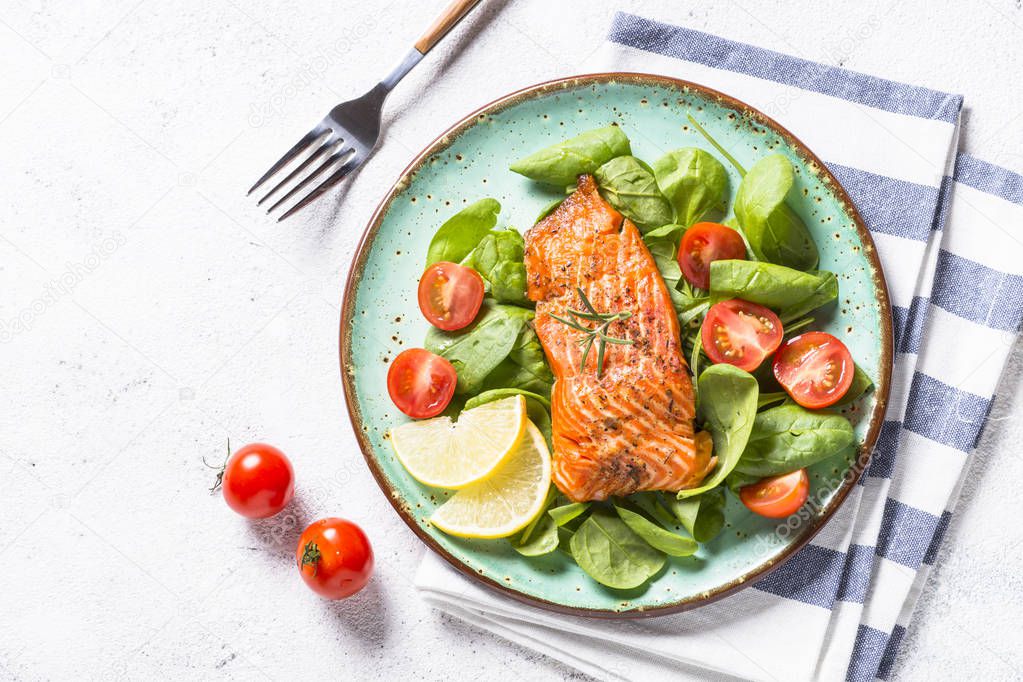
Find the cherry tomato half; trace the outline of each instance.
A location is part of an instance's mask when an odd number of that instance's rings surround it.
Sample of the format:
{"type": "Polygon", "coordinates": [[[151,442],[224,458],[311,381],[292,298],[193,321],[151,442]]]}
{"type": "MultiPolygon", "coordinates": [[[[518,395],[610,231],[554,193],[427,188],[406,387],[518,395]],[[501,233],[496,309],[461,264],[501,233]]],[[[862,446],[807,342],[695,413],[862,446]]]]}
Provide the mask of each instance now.
{"type": "Polygon", "coordinates": [[[770,518],[785,518],[798,510],[807,501],[809,490],[809,481],[805,468],[791,473],[765,479],[740,488],[740,499],[746,507],[755,513],[770,518]]]}
{"type": "Polygon", "coordinates": [[[773,363],[773,375],[790,396],[801,406],[812,409],[830,406],[840,400],[848,390],[853,380],[854,372],[854,362],[845,344],[831,334],[816,331],[805,333],[790,339],[778,350],[773,363]]]}
{"type": "Polygon", "coordinates": [[[388,392],[395,405],[403,412],[412,418],[425,418],[437,416],[449,405],[455,389],[457,380],[456,370],[449,361],[424,349],[414,348],[401,352],[393,361],[388,371],[387,380],[388,392]]]}
{"type": "Polygon", "coordinates": [[[766,307],[740,299],[731,299],[714,304],[708,311],[702,326],[701,333],[704,350],[713,363],[728,363],[746,371],[754,371],[764,359],[776,350],[781,342],[783,334],[782,324],[777,315],[766,307]]]}
{"type": "Polygon", "coordinates": [[[686,230],[681,240],[677,256],[680,267],[687,281],[699,288],[706,289],[710,288],[710,265],[712,261],[729,259],[746,260],[746,247],[741,235],[735,230],[725,225],[709,222],[701,222],[693,225],[686,230]]]}
{"type": "Polygon", "coordinates": [[[328,599],[341,599],[353,595],[366,585],[373,571],[374,557],[368,538],[359,526],[347,520],[331,517],[312,522],[302,533],[296,551],[296,558],[303,580],[314,592],[328,599]]]}
{"type": "Polygon", "coordinates": [[[240,515],[250,518],[265,518],[277,514],[290,502],[294,494],[294,473],[291,463],[282,451],[270,445],[262,443],[252,443],[241,448],[228,457],[222,473],[222,494],[228,506],[240,515]]]}
{"type": "Polygon", "coordinates": [[[464,328],[474,320],[482,304],[484,296],[484,284],[482,278],[474,269],[450,262],[442,261],[429,266],[420,279],[418,290],[418,304],[425,318],[433,325],[443,330],[452,331],[464,328]]]}

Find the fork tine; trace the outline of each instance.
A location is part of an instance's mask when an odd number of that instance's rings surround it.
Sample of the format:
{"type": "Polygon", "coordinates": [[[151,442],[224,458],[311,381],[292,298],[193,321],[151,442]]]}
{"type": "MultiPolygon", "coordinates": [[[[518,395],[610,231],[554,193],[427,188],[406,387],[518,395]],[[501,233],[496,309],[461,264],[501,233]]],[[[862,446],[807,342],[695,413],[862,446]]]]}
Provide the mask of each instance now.
{"type": "Polygon", "coordinates": [[[271,177],[279,171],[296,156],[326,133],[331,134],[332,130],[323,126],[322,122],[311,130],[295,145],[278,160],[247,192],[247,196],[263,184],[271,177]]]}
{"type": "Polygon", "coordinates": [[[282,204],[302,190],[332,165],[354,150],[351,148],[345,148],[332,154],[321,164],[317,167],[305,178],[267,209],[268,214],[272,212],[282,204]]]}
{"type": "Polygon", "coordinates": [[[321,157],[326,153],[336,151],[338,145],[344,142],[343,138],[338,138],[320,146],[316,151],[304,160],[280,182],[276,185],[257,202],[257,206],[260,206],[283,187],[297,176],[315,161],[321,157]]]}
{"type": "Polygon", "coordinates": [[[305,207],[342,180],[360,165],[364,159],[355,154],[338,169],[319,185],[311,191],[303,198],[279,217],[277,222],[281,222],[293,214],[305,207]]]}

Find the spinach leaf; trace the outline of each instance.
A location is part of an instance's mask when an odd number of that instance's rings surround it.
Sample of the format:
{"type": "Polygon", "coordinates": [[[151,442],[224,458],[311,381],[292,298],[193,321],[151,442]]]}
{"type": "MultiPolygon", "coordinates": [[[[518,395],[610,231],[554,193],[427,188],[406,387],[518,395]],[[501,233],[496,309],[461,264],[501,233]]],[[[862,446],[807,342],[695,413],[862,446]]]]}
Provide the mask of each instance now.
{"type": "Polygon", "coordinates": [[[580,135],[543,149],[513,163],[509,168],[513,171],[534,180],[559,186],[575,185],[578,175],[592,173],[605,163],[616,157],[631,154],[630,140],[618,126],[609,126],[584,132],[580,135]]]}
{"type": "Polygon", "coordinates": [[[781,390],[780,392],[760,393],[758,399],[758,409],[766,407],[775,403],[783,402],[789,398],[788,394],[781,390]]]}
{"type": "Polygon", "coordinates": [[[683,499],[701,494],[718,486],[738,463],[746,446],[755,421],[759,389],[757,380],[750,374],[729,364],[717,364],[707,368],[698,378],[699,412],[705,428],[712,434],[717,464],[714,470],[699,487],[680,491],[676,497],[683,499]]]}
{"type": "Polygon", "coordinates": [[[808,270],[817,266],[819,259],[817,248],[804,222],[786,202],[795,181],[794,169],[789,159],[780,154],[772,154],[761,159],[751,167],[741,182],[735,198],[734,210],[750,246],[758,260],[763,260],[801,270],[808,270]]]}
{"type": "Polygon", "coordinates": [[[757,415],[743,455],[735,468],[736,472],[760,478],[788,473],[811,465],[848,450],[855,442],[855,434],[849,420],[840,414],[809,410],[794,404],[786,404],[763,411],[757,415]]]}
{"type": "MultiPolygon", "coordinates": [[[[558,536],[557,527],[547,513],[542,512],[523,530],[509,538],[513,548],[520,554],[526,556],[538,556],[552,552],[558,547],[558,536]]],[[[552,485],[549,490],[544,506],[545,511],[557,496],[557,489],[552,485]]]]}
{"type": "Polygon", "coordinates": [[[639,227],[642,232],[663,226],[672,222],[672,207],[659,189],[652,170],[645,163],[633,156],[619,156],[607,162],[598,168],[594,175],[601,193],[610,204],[639,227]]]}
{"type": "Polygon", "coordinates": [[[426,266],[440,261],[460,263],[495,225],[501,208],[499,202],[491,198],[485,198],[466,207],[447,220],[438,230],[432,239],[428,249],[426,266]]]}
{"type": "Polygon", "coordinates": [[[773,263],[741,260],[718,260],[710,264],[710,290],[713,295],[725,298],[739,298],[763,305],[776,310],[783,322],[791,321],[836,299],[840,293],[836,274],[825,271],[813,271],[805,272],[773,263]]]}
{"type": "Polygon", "coordinates": [[[874,384],[871,378],[857,364],[854,368],[854,373],[852,382],[846,393],[834,406],[841,407],[852,403],[874,388],[874,384]]]}
{"type": "Polygon", "coordinates": [[[549,509],[547,513],[558,526],[563,526],[585,512],[590,506],[590,502],[576,502],[549,509]]]}
{"type": "Polygon", "coordinates": [[[650,516],[669,529],[677,525],[677,521],[667,509],[660,502],[662,496],[658,492],[651,492],[634,493],[627,498],[628,501],[633,503],[650,516]]]}
{"type": "Polygon", "coordinates": [[[682,236],[687,228],[683,225],[675,224],[667,224],[647,232],[643,236],[644,242],[649,246],[658,241],[667,240],[677,247],[682,236]]]}
{"type": "MultiPolygon", "coordinates": [[[[449,360],[455,368],[458,375],[456,391],[461,394],[477,393],[485,388],[484,383],[494,371],[500,368],[515,350],[523,331],[528,329],[527,322],[533,318],[533,312],[516,306],[499,305],[486,300],[475,322],[467,329],[456,332],[446,332],[433,327],[427,333],[424,345],[426,349],[449,360]]],[[[488,386],[493,388],[504,387],[526,388],[518,384],[504,383],[488,386]]]]}
{"type": "Polygon", "coordinates": [[[652,547],[633,531],[611,510],[601,507],[594,510],[573,535],[570,542],[571,554],[579,566],[597,582],[615,589],[629,589],[637,587],[661,570],[666,560],[665,554],[652,547]]]}
{"type": "Polygon", "coordinates": [[[513,395],[521,395],[525,398],[528,417],[544,436],[549,448],[553,449],[552,442],[552,427],[550,413],[550,401],[546,396],[518,388],[500,388],[487,390],[467,400],[463,409],[468,409],[513,395]]]}
{"type": "Polygon", "coordinates": [[[516,229],[492,230],[484,236],[466,259],[465,264],[474,269],[489,283],[491,295],[499,302],[529,304],[526,294],[526,271],[523,259],[524,251],[524,238],[516,229]]]}
{"type": "Polygon", "coordinates": [[[659,550],[670,556],[682,557],[691,555],[697,551],[698,545],[695,540],[675,534],[657,525],[640,514],[620,506],[614,505],[615,510],[622,521],[637,535],[655,549],[659,550]]]}
{"type": "Polygon", "coordinates": [[[673,208],[676,221],[688,227],[715,210],[723,211],[727,203],[729,182],[727,172],[722,164],[708,152],[698,148],[691,147],[670,151],[653,163],[653,170],[658,186],[673,208]]]}
{"type": "MultiPolygon", "coordinates": [[[[533,329],[529,324],[523,324],[506,359],[499,363],[485,379],[480,388],[486,390],[501,388],[516,388],[536,393],[545,397],[549,397],[554,379],[553,375],[546,361],[543,350],[533,329]]],[[[503,309],[509,309],[520,312],[506,312],[507,315],[520,315],[525,312],[525,319],[531,321],[533,317],[532,311],[514,306],[499,306],[503,309]]],[[[540,423],[536,425],[543,430],[540,423]]]]}
{"type": "Polygon", "coordinates": [[[666,503],[676,517],[697,542],[704,543],[710,541],[719,534],[724,525],[725,518],[724,514],[725,498],[724,487],[720,486],[699,495],[682,499],[667,497],[666,503]]]}

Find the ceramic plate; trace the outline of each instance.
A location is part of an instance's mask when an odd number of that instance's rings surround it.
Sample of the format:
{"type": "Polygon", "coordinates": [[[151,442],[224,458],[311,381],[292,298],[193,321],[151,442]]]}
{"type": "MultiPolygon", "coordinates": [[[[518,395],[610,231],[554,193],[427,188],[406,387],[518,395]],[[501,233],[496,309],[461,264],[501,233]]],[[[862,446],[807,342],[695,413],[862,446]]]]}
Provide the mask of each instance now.
{"type": "MultiPolygon", "coordinates": [[[[884,279],[871,238],[842,187],[810,150],[772,120],[743,103],[694,83],[641,74],[598,74],[540,84],[502,98],[457,123],[413,160],[378,207],[364,234],[345,290],[340,339],[342,376],[351,419],[369,467],[402,519],[432,548],[463,573],[510,596],[546,608],[588,616],[623,617],[664,614],[702,605],[755,582],[802,547],[830,518],[852,488],[878,434],[888,393],[892,360],[890,311],[884,279]],[[450,537],[431,527],[427,519],[449,493],[418,484],[403,470],[385,437],[388,428],[407,419],[389,401],[385,380],[389,361],[402,350],[422,345],[427,326],[417,307],[416,290],[430,240],[440,223],[467,204],[488,196],[498,199],[503,207],[499,223],[527,230],[552,197],[549,190],[507,170],[509,163],[535,150],[593,128],[616,122],[629,135],[636,156],[651,161],[670,149],[695,145],[717,154],[687,122],[689,112],[746,167],[769,152],[782,152],[794,162],[801,201],[791,202],[812,231],[820,251],[821,267],[839,274],[840,300],[818,317],[824,328],[843,339],[860,365],[875,379],[875,391],[848,410],[861,444],[859,459],[823,462],[811,469],[811,504],[785,523],[754,516],[729,494],[726,529],[691,558],[674,559],[642,589],[614,591],[595,582],[559,551],[540,558],[522,558],[504,540],[476,541],[450,537]]],[[[740,177],[730,167],[733,197],[740,177]]]]}

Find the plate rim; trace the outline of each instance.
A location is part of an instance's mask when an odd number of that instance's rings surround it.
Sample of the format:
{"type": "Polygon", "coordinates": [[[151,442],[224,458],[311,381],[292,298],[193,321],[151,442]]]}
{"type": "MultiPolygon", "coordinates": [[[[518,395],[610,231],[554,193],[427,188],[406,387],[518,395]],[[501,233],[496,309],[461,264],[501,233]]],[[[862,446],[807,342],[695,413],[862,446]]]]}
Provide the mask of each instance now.
{"type": "Polygon", "coordinates": [[[717,90],[691,81],[662,75],[633,72],[597,72],[544,81],[514,91],[491,101],[458,120],[423,148],[404,169],[378,204],[361,235],[345,282],[340,319],[339,340],[339,363],[347,412],[367,466],[393,508],[419,539],[456,569],[471,579],[519,602],[567,615],[609,619],[630,619],[669,615],[707,605],[741,590],[780,567],[812,540],[832,518],[845,501],[869,463],[882,426],[890,393],[894,354],[891,304],[887,283],[874,241],[859,212],[843,186],[818,156],[798,138],[772,118],[751,105],[717,90]],[[345,368],[351,366],[351,334],[355,303],[355,290],[362,277],[372,242],[392,202],[408,183],[408,179],[433,156],[450,146],[482,116],[498,112],[522,102],[560,91],[613,82],[624,82],[692,90],[741,111],[780,134],[797,154],[815,165],[828,179],[840,202],[851,217],[872,270],[871,276],[879,305],[881,320],[881,355],[875,405],[871,415],[866,437],[853,464],[843,475],[843,482],[831,502],[791,546],[738,577],[711,590],[660,606],[616,610],[570,606],[516,590],[472,569],[444,548],[418,524],[399,499],[377,462],[364,425],[354,386],[354,376],[345,368]]]}

